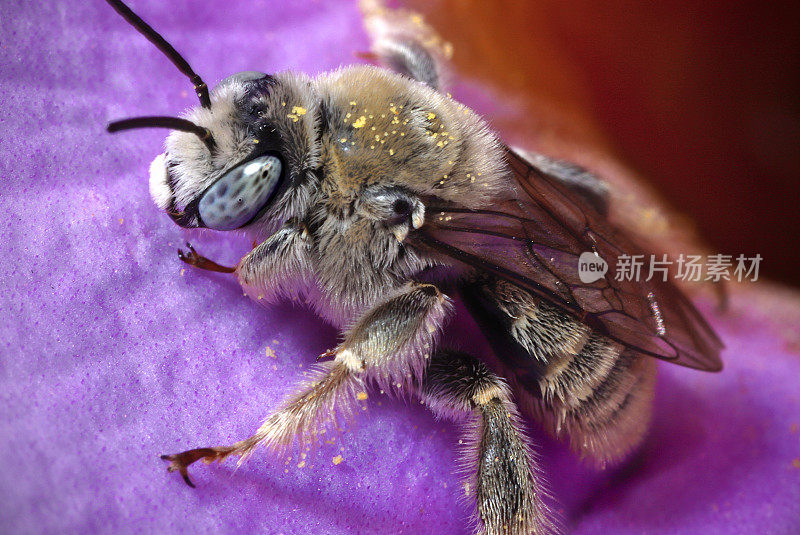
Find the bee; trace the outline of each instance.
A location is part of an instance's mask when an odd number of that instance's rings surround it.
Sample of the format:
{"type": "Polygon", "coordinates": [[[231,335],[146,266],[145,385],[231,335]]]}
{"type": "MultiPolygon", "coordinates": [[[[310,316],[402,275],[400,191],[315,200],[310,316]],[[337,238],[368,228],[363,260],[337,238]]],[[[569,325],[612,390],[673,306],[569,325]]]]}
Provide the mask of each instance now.
{"type": "Polygon", "coordinates": [[[600,278],[586,283],[579,275],[578,258],[588,252],[605,262],[614,274],[620,257],[641,252],[629,237],[608,221],[608,191],[603,181],[582,168],[538,154],[524,154],[505,145],[479,115],[440,90],[445,55],[438,43],[425,37],[426,27],[406,12],[385,10],[379,3],[364,3],[373,37],[373,57],[394,70],[365,65],[345,67],[313,77],[297,73],[241,72],[224,79],[211,90],[172,46],[120,0],[106,1],[160,50],[193,82],[200,104],[180,118],[155,116],[111,122],[109,132],[144,127],[170,128],[164,151],[150,164],[150,193],[156,205],[182,227],[244,232],[257,239],[253,249],[231,268],[207,259],[192,248],[178,253],[182,261],[198,268],[233,274],[250,297],[272,302],[300,290],[323,318],[342,329],[342,343],[323,354],[313,376],[264,421],[253,435],[231,445],[199,448],[161,457],[193,487],[187,468],[200,459],[208,463],[238,456],[239,464],[261,446],[279,454],[292,444],[312,443],[326,427],[352,415],[357,401],[369,387],[416,396],[437,415],[456,420],[464,425],[464,460],[479,533],[530,534],[555,530],[539,465],[524,431],[523,413],[556,436],[566,438],[576,452],[601,464],[620,459],[642,440],[650,419],[657,358],[708,372],[721,370],[721,342],[690,302],[671,282],[600,278]],[[454,309],[453,299],[461,299],[485,335],[494,353],[473,355],[436,345],[454,309]]]}

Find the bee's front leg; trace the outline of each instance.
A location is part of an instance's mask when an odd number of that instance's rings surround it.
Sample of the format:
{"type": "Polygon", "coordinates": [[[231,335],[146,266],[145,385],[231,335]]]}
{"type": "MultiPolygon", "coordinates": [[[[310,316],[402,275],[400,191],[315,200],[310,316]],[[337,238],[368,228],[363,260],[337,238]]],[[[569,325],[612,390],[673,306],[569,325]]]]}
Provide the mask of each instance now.
{"type": "Polygon", "coordinates": [[[311,259],[312,239],[304,222],[291,218],[284,226],[242,258],[236,268],[236,275],[240,284],[251,297],[258,300],[263,299],[270,301],[293,290],[298,282],[303,282],[313,271],[311,259]]]}
{"type": "Polygon", "coordinates": [[[206,463],[223,460],[231,455],[240,456],[239,464],[261,444],[279,452],[295,440],[302,442],[312,441],[323,428],[336,422],[336,418],[351,415],[360,393],[364,392],[366,380],[376,381],[384,389],[410,389],[420,382],[431,355],[436,336],[450,308],[450,301],[433,284],[409,283],[395,294],[366,312],[346,335],[342,344],[332,352],[335,360],[318,365],[315,376],[301,387],[300,391],[288,399],[282,408],[268,417],[255,434],[246,439],[224,447],[200,448],[173,455],[161,456],[170,462],[168,471],[179,471],[188,485],[193,486],[187,472],[188,465],[202,459],[206,463]]]}
{"type": "Polygon", "coordinates": [[[310,271],[308,251],[310,244],[308,230],[303,223],[293,219],[289,221],[279,230],[260,244],[254,246],[253,250],[242,258],[235,267],[223,266],[199,254],[190,243],[186,243],[187,251],[178,250],[179,259],[189,265],[204,270],[225,273],[236,273],[241,284],[247,289],[258,289],[272,293],[273,287],[291,277],[304,274],[310,271]]]}
{"type": "Polygon", "coordinates": [[[518,412],[512,400],[510,391],[506,384],[480,361],[466,354],[441,351],[433,357],[420,392],[422,398],[437,415],[467,421],[465,428],[465,465],[470,472],[464,488],[468,496],[475,496],[478,520],[482,528],[480,533],[487,535],[526,535],[554,532],[547,507],[542,498],[547,495],[540,481],[535,459],[527,443],[518,412]]]}
{"type": "Polygon", "coordinates": [[[189,265],[204,270],[223,273],[231,273],[235,272],[236,267],[230,267],[221,265],[199,254],[190,243],[186,243],[187,252],[185,252],[181,249],[178,250],[178,256],[180,260],[189,265]]]}

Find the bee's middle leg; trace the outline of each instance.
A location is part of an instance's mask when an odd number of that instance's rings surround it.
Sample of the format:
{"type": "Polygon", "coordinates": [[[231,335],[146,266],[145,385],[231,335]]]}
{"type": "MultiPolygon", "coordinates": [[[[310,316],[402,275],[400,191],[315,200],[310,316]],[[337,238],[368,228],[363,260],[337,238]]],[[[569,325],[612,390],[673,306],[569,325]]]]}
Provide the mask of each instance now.
{"type": "Polygon", "coordinates": [[[170,461],[169,471],[178,471],[189,486],[194,486],[188,476],[187,467],[198,460],[208,463],[223,460],[232,455],[240,457],[239,464],[261,444],[279,452],[296,440],[302,442],[312,441],[322,429],[335,422],[337,418],[351,415],[359,393],[363,391],[368,380],[375,381],[384,389],[410,389],[420,382],[431,355],[435,338],[450,307],[449,300],[435,287],[429,284],[410,283],[393,296],[367,311],[348,333],[340,346],[332,351],[335,359],[319,366],[315,377],[309,381],[276,412],[269,416],[253,436],[228,446],[192,449],[178,454],[161,456],[165,460],[170,461]]]}
{"type": "Polygon", "coordinates": [[[528,445],[517,410],[507,385],[478,359],[462,353],[440,351],[433,357],[420,392],[422,398],[437,415],[466,420],[464,442],[466,451],[463,467],[469,471],[465,487],[466,494],[476,500],[477,519],[482,527],[479,533],[487,535],[523,535],[546,533],[555,531],[549,519],[549,512],[542,498],[547,494],[540,480],[535,458],[528,445]]]}

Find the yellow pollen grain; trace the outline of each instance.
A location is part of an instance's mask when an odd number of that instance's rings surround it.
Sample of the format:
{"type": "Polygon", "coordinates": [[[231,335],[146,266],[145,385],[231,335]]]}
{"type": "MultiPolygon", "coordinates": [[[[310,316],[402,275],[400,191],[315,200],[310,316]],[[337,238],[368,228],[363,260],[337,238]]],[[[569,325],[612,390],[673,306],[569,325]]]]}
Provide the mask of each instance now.
{"type": "Polygon", "coordinates": [[[276,358],[276,354],[274,350],[269,346],[267,346],[266,349],[266,356],[269,358],[276,358]]]}
{"type": "Polygon", "coordinates": [[[401,138],[403,136],[405,136],[405,134],[406,133],[402,132],[400,134],[401,138]]]}
{"type": "Polygon", "coordinates": [[[292,113],[297,115],[300,116],[304,115],[307,113],[307,109],[303,107],[299,106],[294,106],[292,109],[292,113]]]}
{"type": "Polygon", "coordinates": [[[337,457],[333,457],[332,461],[334,465],[338,465],[343,462],[344,458],[340,455],[335,456],[337,457]]]}
{"type": "Polygon", "coordinates": [[[368,394],[366,392],[362,391],[357,394],[357,399],[362,400],[362,401],[367,399],[368,398],[368,394]]]}
{"type": "Polygon", "coordinates": [[[394,105],[390,105],[390,108],[389,108],[392,113],[396,115],[400,113],[394,105]]]}
{"type": "Polygon", "coordinates": [[[376,135],[374,136],[376,141],[380,141],[380,136],[378,135],[376,135]]]}
{"type": "Polygon", "coordinates": [[[366,122],[366,117],[362,115],[362,116],[358,117],[352,124],[353,128],[361,128],[365,126],[366,122]]]}
{"type": "Polygon", "coordinates": [[[389,153],[390,155],[394,155],[394,151],[393,149],[389,149],[389,153]]]}
{"type": "Polygon", "coordinates": [[[303,468],[305,465],[306,464],[305,461],[302,461],[297,464],[298,469],[299,468],[303,468]]]}
{"type": "Polygon", "coordinates": [[[451,59],[453,55],[454,51],[454,47],[452,43],[448,41],[443,43],[442,48],[444,55],[446,59],[451,59]]]}
{"type": "Polygon", "coordinates": [[[431,112],[429,112],[427,116],[428,120],[432,120],[436,118],[436,114],[431,112]]]}
{"type": "Polygon", "coordinates": [[[185,272],[185,269],[182,268],[180,271],[180,275],[183,276],[184,276],[185,272]]]}
{"type": "Polygon", "coordinates": [[[289,113],[291,114],[287,114],[287,118],[288,118],[292,119],[293,122],[298,122],[299,118],[296,114],[293,114],[289,113]]]}
{"type": "Polygon", "coordinates": [[[374,127],[373,125],[371,128],[372,131],[375,131],[376,129],[375,125],[374,127]]]}
{"type": "Polygon", "coordinates": [[[351,106],[356,106],[357,104],[357,102],[355,101],[350,101],[349,104],[351,106]]]}
{"type": "Polygon", "coordinates": [[[345,138],[341,138],[340,141],[342,143],[346,143],[347,139],[345,138]]]}

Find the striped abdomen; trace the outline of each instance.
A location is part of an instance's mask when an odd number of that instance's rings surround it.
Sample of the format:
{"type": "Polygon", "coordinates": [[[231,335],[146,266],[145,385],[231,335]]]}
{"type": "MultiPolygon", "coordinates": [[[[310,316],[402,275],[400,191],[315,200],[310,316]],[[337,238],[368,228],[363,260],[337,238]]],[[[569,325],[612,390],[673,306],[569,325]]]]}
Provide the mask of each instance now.
{"type": "Polygon", "coordinates": [[[656,367],[654,359],[634,353],[598,334],[571,316],[536,298],[526,291],[506,281],[486,279],[464,287],[462,294],[468,307],[488,338],[505,373],[518,397],[522,410],[543,423],[557,436],[569,435],[572,448],[602,464],[621,457],[641,441],[649,423],[656,367]]]}

